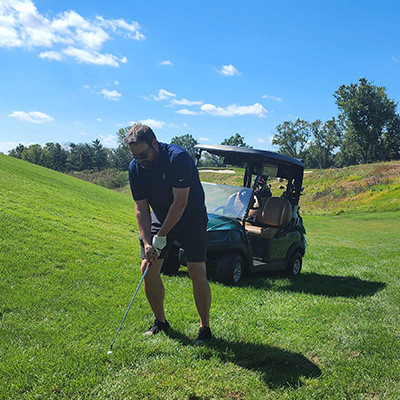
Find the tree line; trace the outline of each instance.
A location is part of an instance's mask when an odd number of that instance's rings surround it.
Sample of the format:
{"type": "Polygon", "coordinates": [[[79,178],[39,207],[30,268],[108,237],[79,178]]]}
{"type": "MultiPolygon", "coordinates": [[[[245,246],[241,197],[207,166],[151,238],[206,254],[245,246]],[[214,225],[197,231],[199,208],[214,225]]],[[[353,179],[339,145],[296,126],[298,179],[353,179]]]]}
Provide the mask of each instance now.
{"type": "MultiPolygon", "coordinates": [[[[294,121],[285,121],[277,126],[271,143],[277,146],[279,153],[303,160],[307,168],[318,168],[341,167],[358,164],[395,160],[400,158],[400,116],[397,112],[397,102],[388,98],[385,87],[376,86],[363,77],[356,84],[342,85],[333,95],[339,111],[338,116],[324,122],[320,119],[310,122],[299,118],[294,121]]],[[[9,155],[62,172],[91,170],[100,171],[109,168],[126,171],[132,158],[129,149],[124,142],[124,136],[131,127],[124,127],[117,132],[118,147],[114,149],[105,148],[98,139],[89,144],[85,143],[69,143],[66,147],[56,143],[48,143],[43,147],[37,144],[26,147],[20,144],[9,152],[9,155]]],[[[172,138],[171,142],[185,148],[195,159],[195,145],[199,143],[190,133],[172,138]]],[[[204,153],[200,162],[200,166],[222,166],[222,160],[218,157],[204,153]]],[[[237,133],[220,144],[249,147],[240,134],[237,133]]]]}

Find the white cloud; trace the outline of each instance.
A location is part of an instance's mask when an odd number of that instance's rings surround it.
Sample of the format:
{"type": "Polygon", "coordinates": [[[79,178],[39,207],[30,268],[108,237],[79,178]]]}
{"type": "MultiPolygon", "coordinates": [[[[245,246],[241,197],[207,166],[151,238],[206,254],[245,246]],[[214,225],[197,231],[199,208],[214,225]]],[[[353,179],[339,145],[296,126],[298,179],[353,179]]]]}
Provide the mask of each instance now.
{"type": "Polygon", "coordinates": [[[62,50],[63,53],[71,57],[75,58],[78,62],[82,63],[100,65],[106,65],[115,67],[119,67],[118,59],[116,56],[109,54],[102,54],[94,51],[90,51],[70,46],[62,50]]]}
{"type": "Polygon", "coordinates": [[[22,144],[26,147],[33,143],[27,144],[19,142],[7,141],[9,142],[0,142],[0,152],[6,154],[11,150],[15,148],[20,144],[22,144]]]}
{"type": "Polygon", "coordinates": [[[0,26],[0,47],[21,47],[23,42],[22,41],[19,37],[17,32],[14,28],[10,27],[0,26]]]}
{"type": "Polygon", "coordinates": [[[264,138],[258,137],[257,140],[258,143],[266,143],[266,140],[264,138]]]}
{"type": "Polygon", "coordinates": [[[107,20],[102,17],[98,16],[97,19],[99,21],[100,25],[106,28],[110,28],[113,32],[124,36],[125,37],[136,40],[144,40],[145,36],[140,32],[140,26],[135,20],[130,23],[127,22],[123,19],[117,19],[107,20]]]}
{"type": "Polygon", "coordinates": [[[96,121],[100,122],[104,121],[100,118],[96,118],[96,121]]]}
{"type": "Polygon", "coordinates": [[[37,111],[28,112],[20,111],[15,111],[11,114],[9,114],[9,117],[15,118],[21,121],[23,121],[35,123],[45,123],[50,122],[54,120],[54,118],[53,118],[47,114],[37,111]]]}
{"type": "Polygon", "coordinates": [[[239,71],[232,65],[223,65],[219,71],[221,73],[224,75],[228,76],[241,75],[239,71]]]}
{"type": "Polygon", "coordinates": [[[52,18],[48,18],[42,15],[31,0],[0,0],[0,46],[9,48],[16,47],[32,50],[36,47],[45,47],[53,50],[39,53],[39,58],[60,61],[66,59],[60,55],[68,55],[82,62],[99,65],[117,66],[121,63],[127,63],[126,56],[120,59],[113,54],[101,54],[100,51],[105,43],[117,35],[136,40],[144,40],[144,36],[140,31],[140,25],[135,21],[127,22],[123,19],[115,19],[107,20],[100,16],[93,19],[86,19],[73,10],[63,12],[52,18]]]}
{"type": "Polygon", "coordinates": [[[100,139],[103,145],[107,147],[111,147],[113,148],[118,146],[118,143],[115,136],[111,134],[110,134],[107,136],[100,135],[100,139]]]}
{"type": "Polygon", "coordinates": [[[202,142],[206,141],[210,141],[210,139],[206,137],[200,137],[198,138],[200,142],[201,140],[202,142]]]}
{"type": "Polygon", "coordinates": [[[50,60],[61,61],[62,61],[63,57],[61,53],[54,51],[49,51],[45,52],[41,52],[39,55],[40,58],[44,59],[46,58],[50,60]]]}
{"type": "Polygon", "coordinates": [[[197,105],[201,105],[205,102],[199,101],[191,101],[184,98],[180,99],[181,100],[174,99],[171,101],[171,105],[181,105],[192,106],[197,105]]]}
{"type": "MultiPolygon", "coordinates": [[[[161,121],[159,121],[151,119],[145,119],[147,120],[143,120],[139,122],[142,123],[142,124],[150,126],[151,128],[158,129],[162,129],[166,124],[165,122],[161,121]]],[[[129,124],[133,124],[133,121],[132,123],[129,124]]]]}
{"type": "Polygon", "coordinates": [[[121,83],[115,80],[114,83],[115,86],[117,86],[121,83]]]}
{"type": "Polygon", "coordinates": [[[185,115],[198,115],[198,112],[193,111],[186,109],[183,109],[175,111],[175,113],[185,115]]]}
{"type": "Polygon", "coordinates": [[[151,95],[151,97],[155,99],[154,100],[158,101],[162,100],[166,100],[170,98],[171,97],[176,97],[176,94],[172,93],[169,92],[163,89],[160,89],[158,95],[159,96],[151,95]]]}
{"type": "Polygon", "coordinates": [[[219,107],[214,106],[216,105],[208,104],[204,104],[201,108],[202,111],[208,114],[216,116],[232,116],[241,115],[239,116],[246,115],[257,115],[260,117],[265,117],[265,115],[268,111],[259,103],[255,103],[254,105],[244,106],[239,106],[235,104],[229,106],[225,108],[219,107]]]}
{"type": "Polygon", "coordinates": [[[101,92],[106,99],[112,101],[117,101],[121,98],[122,94],[115,90],[110,91],[106,89],[102,89],[101,92]]]}
{"type": "Polygon", "coordinates": [[[165,61],[161,61],[159,64],[163,66],[173,66],[173,63],[172,62],[168,60],[163,60],[165,61]]]}
{"type": "Polygon", "coordinates": [[[280,102],[283,100],[282,98],[273,96],[266,94],[262,96],[262,98],[267,99],[268,99],[280,102]]]}

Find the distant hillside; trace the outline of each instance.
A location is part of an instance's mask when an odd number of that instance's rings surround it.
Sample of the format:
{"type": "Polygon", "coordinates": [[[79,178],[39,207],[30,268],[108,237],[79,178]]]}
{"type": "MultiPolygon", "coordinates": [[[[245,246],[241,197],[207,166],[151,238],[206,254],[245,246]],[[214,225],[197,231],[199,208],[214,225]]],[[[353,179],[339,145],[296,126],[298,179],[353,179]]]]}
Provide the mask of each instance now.
{"type": "MultiPolygon", "coordinates": [[[[301,208],[303,213],[316,214],[330,213],[387,211],[400,210],[400,161],[361,165],[337,169],[315,170],[305,170],[303,183],[304,193],[301,199],[301,208]]],[[[242,185],[243,169],[226,168],[235,173],[205,172],[200,171],[201,180],[205,181],[233,185],[242,185]]],[[[280,194],[278,181],[272,181],[272,192],[280,194]]]]}
{"type": "Polygon", "coordinates": [[[314,170],[306,171],[304,179],[304,195],[302,198],[302,208],[305,213],[328,213],[389,211],[400,210],[400,161],[394,161],[392,162],[369,164],[354,166],[338,169],[314,170]]]}

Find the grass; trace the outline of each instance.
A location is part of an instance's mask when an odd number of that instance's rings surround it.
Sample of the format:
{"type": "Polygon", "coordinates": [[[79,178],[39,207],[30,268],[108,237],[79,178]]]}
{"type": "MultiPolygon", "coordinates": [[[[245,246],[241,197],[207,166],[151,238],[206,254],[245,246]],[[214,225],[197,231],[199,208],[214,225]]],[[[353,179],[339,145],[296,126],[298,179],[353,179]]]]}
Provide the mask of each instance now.
{"type": "Polygon", "coordinates": [[[398,276],[400,237],[400,211],[335,216],[305,215],[308,246],[301,277],[292,280],[271,273],[249,277],[240,287],[230,287],[212,282],[212,325],[215,338],[210,345],[197,347],[192,344],[199,326],[191,291],[191,283],[185,271],[174,277],[165,277],[167,314],[173,329],[171,333],[144,339],[141,333],[151,324],[152,316],[142,290],[138,294],[116,342],[112,356],[106,356],[107,350],[140,278],[137,233],[132,201],[128,196],[0,154],[0,399],[7,399],[395,399],[400,398],[400,285],[398,276]]]}

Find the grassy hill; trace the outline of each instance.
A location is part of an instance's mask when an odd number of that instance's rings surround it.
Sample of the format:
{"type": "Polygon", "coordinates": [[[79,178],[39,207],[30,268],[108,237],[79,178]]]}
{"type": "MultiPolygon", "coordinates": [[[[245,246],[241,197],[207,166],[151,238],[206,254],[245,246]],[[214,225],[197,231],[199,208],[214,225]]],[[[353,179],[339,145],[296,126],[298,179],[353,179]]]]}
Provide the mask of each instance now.
{"type": "Polygon", "coordinates": [[[198,318],[192,296],[191,282],[184,271],[176,277],[165,277],[167,315],[173,328],[169,336],[162,334],[153,338],[144,338],[141,333],[152,323],[152,316],[142,289],[138,294],[110,357],[107,350],[140,278],[136,221],[130,196],[0,154],[0,399],[250,399],[391,399],[400,398],[400,326],[398,266],[400,262],[400,211],[331,216],[305,215],[308,247],[301,276],[294,281],[272,273],[248,277],[241,287],[229,287],[212,282],[213,303],[211,319],[215,338],[209,346],[195,347],[193,343],[198,327],[198,318]]]}
{"type": "MultiPolygon", "coordinates": [[[[305,189],[304,194],[301,198],[301,209],[304,214],[333,214],[361,212],[392,211],[400,209],[400,161],[387,162],[354,166],[339,169],[335,168],[322,170],[305,170],[303,185],[305,189]]],[[[236,173],[201,172],[201,179],[205,181],[233,185],[242,185],[244,170],[236,168],[227,168],[236,173]]],[[[280,194],[278,181],[272,181],[272,192],[280,194]]]]}

